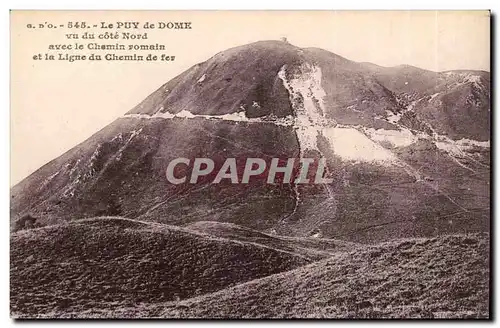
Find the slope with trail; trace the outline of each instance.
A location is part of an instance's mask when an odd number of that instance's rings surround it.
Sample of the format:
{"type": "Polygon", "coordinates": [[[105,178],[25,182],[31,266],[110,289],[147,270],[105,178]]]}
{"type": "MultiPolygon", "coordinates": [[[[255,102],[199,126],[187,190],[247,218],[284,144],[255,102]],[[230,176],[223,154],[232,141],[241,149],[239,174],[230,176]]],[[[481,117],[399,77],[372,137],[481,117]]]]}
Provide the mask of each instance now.
{"type": "Polygon", "coordinates": [[[11,211],[13,220],[29,212],[46,224],[102,215],[118,215],[135,219],[181,225],[202,221],[228,222],[269,233],[301,237],[315,234],[360,242],[376,242],[399,237],[431,236],[439,234],[485,231],[489,230],[489,130],[489,73],[477,71],[432,72],[408,66],[386,68],[352,61],[322,49],[297,47],[280,41],[262,41],[223,51],[172,79],[123,116],[79,145],[47,164],[12,188],[11,211]],[[197,184],[171,185],[165,178],[167,163],[178,157],[214,159],[217,171],[228,157],[244,160],[253,157],[262,158],[269,162],[273,158],[326,158],[327,174],[334,182],[328,185],[267,184],[264,177],[257,177],[250,185],[232,184],[227,180],[218,185],[211,184],[211,176],[200,179],[197,184]]]}

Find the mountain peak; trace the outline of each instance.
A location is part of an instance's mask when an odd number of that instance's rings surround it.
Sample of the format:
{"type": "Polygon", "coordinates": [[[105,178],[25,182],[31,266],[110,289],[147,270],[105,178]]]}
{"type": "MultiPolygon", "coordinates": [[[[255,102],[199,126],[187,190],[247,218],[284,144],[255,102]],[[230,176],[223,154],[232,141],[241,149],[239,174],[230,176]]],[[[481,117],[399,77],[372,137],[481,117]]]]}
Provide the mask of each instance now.
{"type": "Polygon", "coordinates": [[[299,63],[303,60],[300,48],[294,46],[282,41],[260,41],[254,43],[232,48],[218,53],[206,61],[198,64],[173,79],[164,85],[144,101],[129,112],[129,114],[153,114],[167,111],[173,114],[186,110],[194,114],[223,115],[240,112],[245,108],[254,108],[251,112],[247,111],[248,117],[255,117],[273,114],[279,117],[283,117],[291,114],[291,108],[288,102],[288,95],[277,75],[281,68],[285,65],[292,66],[299,63]],[[255,110],[255,102],[262,110],[255,110]]]}
{"type": "MultiPolygon", "coordinates": [[[[488,208],[484,169],[489,167],[489,85],[468,74],[446,74],[417,69],[374,68],[317,48],[299,48],[284,41],[258,41],[226,50],[191,68],[163,85],[127,114],[81,144],[45,166],[13,188],[11,209],[14,215],[35,214],[47,219],[115,215],[180,224],[201,221],[229,222],[264,231],[292,235],[346,236],[355,240],[383,240],[398,234],[402,236],[429,235],[429,223],[434,227],[430,233],[481,229],[487,222],[480,213],[463,210],[469,208],[488,208]],[[170,162],[180,159],[210,158],[214,164],[213,172],[219,171],[228,158],[236,159],[236,163],[245,163],[247,158],[261,158],[269,165],[271,159],[324,159],[326,164],[324,177],[334,182],[321,185],[266,183],[259,180],[256,184],[216,183],[207,175],[195,185],[169,184],[165,175],[170,162]],[[433,208],[439,209],[439,215],[453,215],[456,220],[467,219],[468,227],[443,221],[435,222],[433,208]],[[401,230],[394,224],[377,232],[369,228],[387,222],[400,222],[409,228],[401,230]],[[358,233],[359,226],[372,233],[358,233]],[[400,201],[401,194],[407,195],[407,202],[400,201]]],[[[188,165],[181,174],[188,177],[194,167],[188,165]]]]}

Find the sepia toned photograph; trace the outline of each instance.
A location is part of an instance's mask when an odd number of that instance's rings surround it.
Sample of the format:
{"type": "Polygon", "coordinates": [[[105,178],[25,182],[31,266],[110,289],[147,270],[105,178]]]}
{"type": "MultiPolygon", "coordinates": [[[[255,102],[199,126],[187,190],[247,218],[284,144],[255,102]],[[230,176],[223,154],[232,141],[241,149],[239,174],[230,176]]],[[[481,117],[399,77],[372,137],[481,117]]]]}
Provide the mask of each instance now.
{"type": "Polygon", "coordinates": [[[491,191],[490,146],[491,132],[490,11],[83,11],[11,10],[10,19],[10,316],[17,319],[491,319],[490,260],[491,191]]]}

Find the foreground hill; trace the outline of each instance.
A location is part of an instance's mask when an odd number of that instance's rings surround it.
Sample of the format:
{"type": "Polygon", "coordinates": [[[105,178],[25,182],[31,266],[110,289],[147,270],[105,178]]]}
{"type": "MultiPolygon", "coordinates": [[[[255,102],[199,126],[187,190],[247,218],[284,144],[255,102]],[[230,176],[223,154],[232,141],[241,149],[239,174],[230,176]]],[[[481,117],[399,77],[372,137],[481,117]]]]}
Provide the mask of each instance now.
{"type": "Polygon", "coordinates": [[[151,223],[146,223],[120,218],[97,218],[76,221],[66,224],[16,232],[11,235],[11,313],[15,316],[29,317],[52,314],[56,316],[73,311],[83,311],[90,308],[115,308],[130,306],[140,303],[155,303],[183,299],[219,290],[240,283],[298,267],[311,262],[308,258],[295,254],[260,245],[201,235],[184,229],[151,223]]]}
{"type": "Polygon", "coordinates": [[[320,318],[484,318],[488,317],[489,281],[489,271],[488,234],[471,234],[443,236],[429,239],[411,239],[380,244],[337,254],[327,259],[286,272],[259,279],[214,293],[182,301],[109,310],[96,308],[83,313],[72,313],[65,316],[94,317],[224,318],[290,318],[297,317],[320,318]]]}
{"type": "MultiPolygon", "coordinates": [[[[210,247],[196,266],[183,262],[176,249],[166,246],[176,244],[177,236],[193,236],[180,229],[163,228],[138,227],[136,222],[125,220],[94,221],[91,226],[97,227],[110,237],[114,229],[121,240],[113,243],[110,238],[101,239],[105,252],[89,257],[89,245],[96,247],[95,242],[73,236],[72,249],[66,242],[64,249],[59,246],[61,239],[48,240],[51,231],[59,231],[52,237],[63,235],[62,227],[14,234],[13,250],[22,243],[37,242],[41,247],[35,260],[45,265],[45,269],[27,259],[23,262],[19,253],[14,251],[12,270],[19,274],[12,276],[13,291],[11,295],[12,311],[15,316],[29,317],[35,314],[40,317],[85,318],[289,318],[297,317],[316,318],[487,318],[489,310],[489,234],[452,235],[428,238],[402,240],[373,245],[359,246],[353,250],[335,253],[325,259],[298,267],[306,261],[288,254],[249,244],[199,237],[182,246],[183,251],[195,257],[202,244],[215,248],[219,255],[210,258],[210,247]],[[177,281],[177,287],[189,294],[195,285],[203,293],[218,289],[214,292],[182,300],[167,302],[170,287],[177,281]],[[170,275],[174,270],[187,270],[191,279],[188,285],[179,284],[178,279],[184,279],[185,275],[170,275]],[[232,249],[238,249],[237,244],[247,250],[245,258],[231,259],[232,249]],[[126,257],[117,253],[118,244],[127,245],[131,252],[126,257]],[[247,263],[260,272],[252,271],[243,276],[239,269],[247,263]],[[227,262],[225,280],[221,281],[216,272],[227,262]],[[150,248],[158,261],[141,253],[143,248],[150,248]],[[277,270],[296,267],[294,270],[273,274],[271,265],[277,270]],[[79,248],[83,249],[81,260],[76,260],[71,252],[80,253],[79,248]],[[130,233],[140,238],[131,244],[130,233]],[[259,260],[259,252],[269,257],[263,261],[259,260]],[[242,284],[222,289],[223,285],[232,286],[236,280],[242,284]],[[162,238],[167,233],[171,241],[167,242],[162,238]],[[167,261],[176,256],[179,263],[167,261]],[[107,281],[99,279],[107,274],[107,281]],[[155,264],[157,269],[146,267],[155,264]],[[271,275],[260,278],[266,272],[271,275]],[[86,258],[84,265],[78,263],[86,258]],[[162,255],[160,248],[167,253],[162,255]],[[162,287],[154,289],[153,285],[162,287]]],[[[70,229],[86,230],[83,226],[71,224],[70,229]]]]}
{"type": "Polygon", "coordinates": [[[376,246],[368,246],[364,250],[338,254],[332,258],[287,272],[247,283],[216,293],[170,305],[158,314],[163,317],[280,317],[425,317],[485,317],[488,312],[488,234],[463,236],[447,236],[429,239],[417,239],[387,243],[376,246]]]}

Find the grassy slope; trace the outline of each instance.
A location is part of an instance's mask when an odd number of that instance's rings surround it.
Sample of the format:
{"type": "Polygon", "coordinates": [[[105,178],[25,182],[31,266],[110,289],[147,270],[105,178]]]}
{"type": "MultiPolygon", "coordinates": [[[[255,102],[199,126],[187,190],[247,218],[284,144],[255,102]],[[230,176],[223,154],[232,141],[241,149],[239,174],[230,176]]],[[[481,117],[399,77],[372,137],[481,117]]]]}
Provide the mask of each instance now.
{"type": "Polygon", "coordinates": [[[189,229],[115,218],[100,218],[78,221],[70,224],[18,232],[11,236],[11,313],[17,317],[92,317],[111,318],[144,317],[181,318],[274,318],[306,317],[333,318],[483,317],[487,317],[489,291],[488,234],[451,235],[427,239],[407,239],[375,245],[355,245],[349,249],[348,244],[314,238],[286,238],[268,235],[235,225],[210,222],[195,223],[189,229]],[[310,264],[302,255],[322,254],[328,258],[310,264]]]}
{"type": "Polygon", "coordinates": [[[298,267],[311,262],[302,256],[259,245],[206,236],[180,228],[117,218],[97,218],[77,221],[71,223],[18,232],[11,235],[11,311],[14,316],[30,317],[83,311],[90,308],[111,308],[131,306],[140,303],[155,303],[182,299],[216,291],[236,284],[298,267]]]}
{"type": "Polygon", "coordinates": [[[95,309],[78,315],[84,317],[131,317],[204,318],[288,318],[292,317],[329,318],[429,318],[487,317],[489,292],[488,277],[488,234],[471,234],[467,235],[452,235],[429,239],[411,239],[370,246],[350,252],[339,253],[333,257],[290,271],[259,279],[214,293],[178,302],[111,310],[107,309],[95,309]]]}
{"type": "Polygon", "coordinates": [[[271,235],[245,227],[230,223],[210,221],[201,221],[188,224],[185,228],[209,235],[234,240],[255,243],[268,246],[275,249],[302,255],[311,259],[317,260],[332,256],[340,251],[351,250],[358,246],[357,244],[345,241],[310,237],[311,238],[290,237],[275,235],[271,235]]]}

